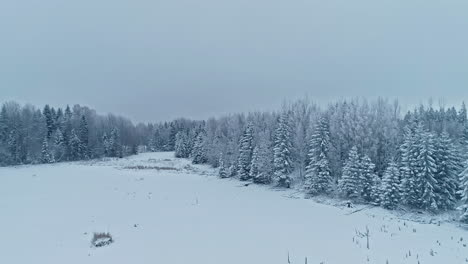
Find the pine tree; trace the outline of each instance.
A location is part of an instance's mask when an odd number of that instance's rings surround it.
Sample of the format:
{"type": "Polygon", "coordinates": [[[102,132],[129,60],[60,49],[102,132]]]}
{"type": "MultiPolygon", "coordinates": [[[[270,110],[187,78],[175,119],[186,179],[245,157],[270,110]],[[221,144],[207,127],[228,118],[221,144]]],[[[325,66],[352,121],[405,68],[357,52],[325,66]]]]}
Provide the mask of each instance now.
{"type": "Polygon", "coordinates": [[[306,168],[305,181],[304,185],[306,190],[311,194],[317,194],[329,192],[332,180],[329,164],[328,155],[330,138],[328,124],[328,120],[324,117],[322,117],[316,126],[310,144],[308,157],[309,163],[306,168]]]}
{"type": "Polygon", "coordinates": [[[53,155],[52,154],[50,150],[49,151],[48,140],[46,136],[43,141],[41,155],[41,159],[42,163],[53,163],[54,161],[53,155]]]}
{"type": "Polygon", "coordinates": [[[360,180],[361,196],[365,201],[370,202],[372,201],[372,192],[375,179],[376,176],[374,172],[375,166],[372,162],[369,156],[365,155],[364,156],[361,161],[361,175],[360,180]]]}
{"type": "Polygon", "coordinates": [[[461,187],[458,193],[460,194],[461,198],[461,204],[459,208],[458,209],[461,213],[460,220],[461,222],[468,223],[468,165],[465,170],[460,174],[460,179],[461,187]]]}
{"type": "Polygon", "coordinates": [[[391,162],[385,172],[382,181],[381,205],[387,209],[395,209],[400,201],[401,196],[400,185],[401,187],[400,180],[400,176],[397,164],[395,162],[391,162]]]}
{"type": "Polygon", "coordinates": [[[350,151],[346,162],[343,168],[342,178],[339,181],[339,185],[338,187],[340,191],[345,197],[352,198],[358,198],[360,193],[361,164],[360,163],[359,157],[356,146],[353,146],[350,151]]]}
{"type": "Polygon", "coordinates": [[[195,164],[202,164],[206,162],[207,161],[206,154],[205,143],[205,139],[204,132],[200,131],[196,138],[194,146],[192,152],[192,162],[195,164]]]}
{"type": "Polygon", "coordinates": [[[250,170],[252,155],[253,128],[251,123],[249,123],[246,128],[240,140],[239,148],[238,167],[238,173],[240,180],[245,181],[251,178],[250,174],[250,170]]]}
{"type": "Polygon", "coordinates": [[[289,188],[291,184],[291,180],[290,175],[293,169],[292,165],[291,156],[292,147],[291,136],[291,129],[289,117],[289,113],[286,111],[284,111],[279,120],[275,135],[274,154],[274,175],[278,182],[278,186],[283,187],[289,188]]]}
{"type": "Polygon", "coordinates": [[[436,141],[435,161],[437,165],[437,170],[435,176],[437,183],[435,190],[437,195],[436,198],[438,209],[453,209],[457,201],[456,198],[456,193],[458,189],[458,175],[460,171],[461,165],[459,154],[457,153],[454,145],[446,132],[443,132],[436,141]]]}

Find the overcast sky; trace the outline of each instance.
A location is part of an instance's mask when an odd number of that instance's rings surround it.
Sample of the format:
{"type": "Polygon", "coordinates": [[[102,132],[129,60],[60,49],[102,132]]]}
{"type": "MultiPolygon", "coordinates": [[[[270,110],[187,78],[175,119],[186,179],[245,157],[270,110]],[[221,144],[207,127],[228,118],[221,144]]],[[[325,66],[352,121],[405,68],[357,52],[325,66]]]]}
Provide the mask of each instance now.
{"type": "Polygon", "coordinates": [[[416,104],[431,97],[458,104],[468,96],[468,0],[191,0],[83,0],[75,1],[53,0],[2,0],[0,4],[0,101],[16,100],[22,103],[62,105],[77,103],[95,108],[100,113],[112,112],[126,116],[136,121],[151,121],[166,120],[181,116],[196,118],[203,118],[224,113],[278,108],[284,99],[294,99],[308,94],[310,98],[322,103],[349,96],[384,97],[399,97],[402,104],[416,104]]]}

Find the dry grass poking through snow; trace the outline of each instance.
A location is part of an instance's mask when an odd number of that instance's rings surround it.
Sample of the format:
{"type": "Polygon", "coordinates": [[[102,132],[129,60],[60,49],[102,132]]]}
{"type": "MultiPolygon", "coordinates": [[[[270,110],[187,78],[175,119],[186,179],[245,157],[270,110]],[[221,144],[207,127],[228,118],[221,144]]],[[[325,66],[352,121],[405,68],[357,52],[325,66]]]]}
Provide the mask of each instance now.
{"type": "Polygon", "coordinates": [[[140,165],[136,165],[134,166],[128,166],[124,167],[124,169],[141,170],[157,170],[174,171],[178,171],[178,169],[171,167],[166,167],[152,166],[140,165]]]}
{"type": "Polygon", "coordinates": [[[92,243],[92,246],[97,247],[102,247],[107,246],[113,243],[114,242],[113,238],[111,234],[107,232],[108,233],[94,233],[93,236],[91,243],[92,243]]]}

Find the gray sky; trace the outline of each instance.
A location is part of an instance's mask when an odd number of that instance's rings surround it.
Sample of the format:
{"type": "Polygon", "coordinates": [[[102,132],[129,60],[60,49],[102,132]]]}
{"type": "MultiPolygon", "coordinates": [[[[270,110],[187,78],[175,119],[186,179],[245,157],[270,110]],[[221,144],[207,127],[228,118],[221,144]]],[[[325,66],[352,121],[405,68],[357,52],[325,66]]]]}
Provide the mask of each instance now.
{"type": "Polygon", "coordinates": [[[53,0],[2,0],[0,6],[0,101],[11,100],[38,105],[49,103],[55,105],[78,103],[89,106],[102,113],[111,112],[124,115],[136,121],[166,120],[181,116],[196,118],[203,118],[224,113],[278,108],[284,99],[294,99],[308,94],[311,99],[321,102],[352,96],[384,97],[399,97],[403,104],[416,104],[430,97],[444,98],[445,102],[457,104],[468,97],[468,1],[464,0],[245,0],[86,0],[73,1],[53,0]]]}

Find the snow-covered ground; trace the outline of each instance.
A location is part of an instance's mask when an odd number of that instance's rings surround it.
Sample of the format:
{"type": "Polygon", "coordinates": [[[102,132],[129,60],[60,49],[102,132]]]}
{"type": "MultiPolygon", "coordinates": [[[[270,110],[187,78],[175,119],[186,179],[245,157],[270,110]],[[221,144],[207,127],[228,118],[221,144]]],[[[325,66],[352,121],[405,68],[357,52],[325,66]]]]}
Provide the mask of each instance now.
{"type": "Polygon", "coordinates": [[[452,264],[468,262],[468,231],[447,222],[427,224],[404,220],[382,209],[376,208],[351,213],[356,210],[317,203],[292,190],[278,190],[270,187],[251,185],[247,186],[236,180],[222,180],[215,177],[215,171],[205,166],[193,166],[186,160],[173,159],[173,153],[147,153],[123,159],[0,168],[0,263],[36,263],[59,264],[108,263],[119,264],[138,263],[205,264],[288,263],[288,252],[292,263],[304,263],[306,256],[309,263],[341,264],[347,263],[389,263],[452,264]],[[111,232],[114,241],[111,245],[100,248],[91,247],[93,232],[111,232]],[[367,225],[370,234],[368,250],[365,235],[367,225]]]}

